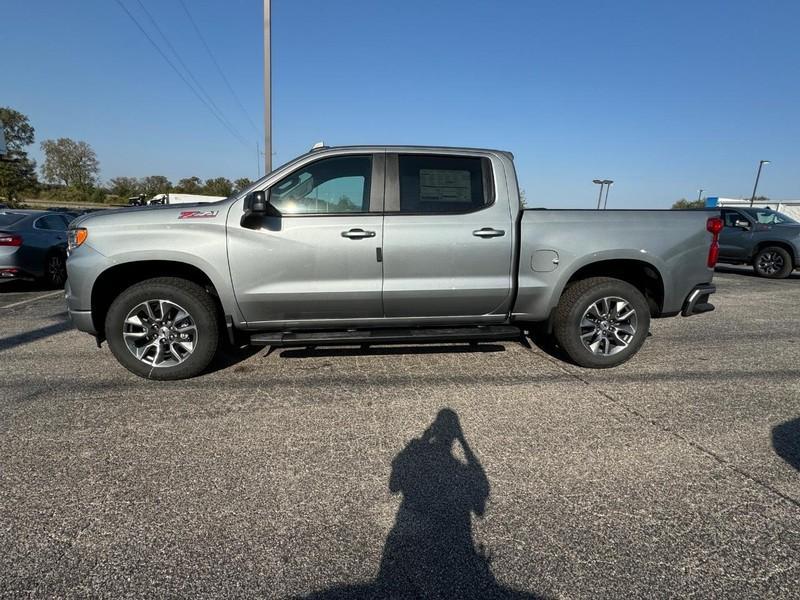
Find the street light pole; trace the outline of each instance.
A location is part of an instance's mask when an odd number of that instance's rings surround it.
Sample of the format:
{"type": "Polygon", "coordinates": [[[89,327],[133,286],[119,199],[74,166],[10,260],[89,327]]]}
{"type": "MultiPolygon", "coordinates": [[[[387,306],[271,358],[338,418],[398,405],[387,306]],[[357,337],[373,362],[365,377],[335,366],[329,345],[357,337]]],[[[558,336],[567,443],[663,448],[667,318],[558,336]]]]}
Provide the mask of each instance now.
{"type": "Polygon", "coordinates": [[[759,182],[760,176],[761,171],[764,164],[768,164],[771,162],[768,160],[760,160],[752,196],[751,195],[750,207],[752,207],[755,199],[757,187],[759,182]]]}
{"type": "Polygon", "coordinates": [[[704,190],[703,189],[699,189],[698,192],[698,203],[700,202],[702,198],[702,194],[704,190]]]}
{"type": "Polygon", "coordinates": [[[603,210],[607,210],[608,195],[610,190],[611,184],[612,186],[614,182],[611,180],[603,180],[606,185],[606,191],[605,200],[603,206],[603,210]]]}
{"type": "Polygon", "coordinates": [[[269,174],[272,169],[272,92],[271,70],[271,0],[264,0],[264,113],[264,134],[265,148],[264,152],[265,162],[265,174],[269,174]]]}
{"type": "Polygon", "coordinates": [[[595,184],[599,184],[600,186],[600,192],[598,197],[597,210],[599,210],[601,205],[603,190],[603,186],[605,182],[604,180],[595,179],[593,182],[595,184]]]}

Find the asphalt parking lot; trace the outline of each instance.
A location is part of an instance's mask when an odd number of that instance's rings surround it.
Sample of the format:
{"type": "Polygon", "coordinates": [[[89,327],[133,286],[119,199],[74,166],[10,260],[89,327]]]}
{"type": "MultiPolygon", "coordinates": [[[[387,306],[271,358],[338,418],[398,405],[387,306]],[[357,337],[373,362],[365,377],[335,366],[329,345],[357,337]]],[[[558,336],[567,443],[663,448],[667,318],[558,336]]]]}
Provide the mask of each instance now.
{"type": "Polygon", "coordinates": [[[192,381],[162,383],[140,380],[120,367],[105,347],[70,329],[59,293],[22,287],[0,288],[0,589],[4,596],[365,597],[419,597],[422,588],[431,596],[604,598],[643,597],[800,598],[800,275],[780,282],[754,278],[749,270],[726,268],[717,273],[714,314],[654,321],[651,337],[635,359],[614,371],[588,371],[566,364],[537,348],[511,344],[462,347],[259,351],[192,381]]]}

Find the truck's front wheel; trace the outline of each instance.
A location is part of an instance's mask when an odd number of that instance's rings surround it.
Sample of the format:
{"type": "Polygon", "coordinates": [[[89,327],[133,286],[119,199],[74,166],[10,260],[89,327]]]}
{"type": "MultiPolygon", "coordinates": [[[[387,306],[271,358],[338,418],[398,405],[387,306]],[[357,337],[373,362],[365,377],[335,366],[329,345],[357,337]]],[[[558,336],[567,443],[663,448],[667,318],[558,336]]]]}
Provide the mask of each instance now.
{"type": "Polygon", "coordinates": [[[554,314],[554,333],[558,343],[574,362],[581,366],[591,368],[609,368],[622,364],[634,355],[644,342],[649,330],[650,314],[648,303],[640,291],[626,281],[605,277],[595,277],[578,281],[568,286],[561,298],[554,314]]]}
{"type": "Polygon", "coordinates": [[[215,304],[207,292],[195,283],[179,278],[164,277],[146,280],[136,284],[121,293],[110,306],[105,323],[105,334],[112,352],[120,363],[133,373],[145,378],[167,380],[188,378],[203,372],[215,355],[219,340],[219,330],[215,304]]]}

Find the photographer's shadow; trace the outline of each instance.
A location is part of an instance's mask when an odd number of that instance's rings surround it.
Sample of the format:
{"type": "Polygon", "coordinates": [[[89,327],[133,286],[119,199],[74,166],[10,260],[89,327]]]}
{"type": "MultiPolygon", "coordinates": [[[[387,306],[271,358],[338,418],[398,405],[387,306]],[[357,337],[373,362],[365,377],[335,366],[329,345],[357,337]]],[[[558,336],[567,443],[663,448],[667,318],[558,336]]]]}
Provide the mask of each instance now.
{"type": "Polygon", "coordinates": [[[472,534],[471,515],[483,517],[491,488],[482,466],[465,439],[456,412],[447,408],[440,411],[434,421],[419,438],[413,440],[393,459],[389,485],[390,492],[402,494],[402,501],[393,527],[386,540],[378,574],[374,582],[364,585],[338,587],[313,594],[309,598],[319,599],[340,598],[535,598],[531,595],[507,589],[499,584],[491,571],[490,558],[482,547],[476,549],[472,534]]]}

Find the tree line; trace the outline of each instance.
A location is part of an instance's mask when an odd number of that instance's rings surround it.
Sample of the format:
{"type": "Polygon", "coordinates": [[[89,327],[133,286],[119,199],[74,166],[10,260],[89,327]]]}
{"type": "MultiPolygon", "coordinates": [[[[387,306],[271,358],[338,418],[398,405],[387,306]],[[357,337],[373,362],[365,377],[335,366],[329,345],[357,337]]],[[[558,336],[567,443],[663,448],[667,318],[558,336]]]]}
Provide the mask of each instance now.
{"type": "Polygon", "coordinates": [[[20,206],[25,198],[41,198],[59,202],[127,203],[129,198],[142,195],[147,198],[163,193],[171,192],[219,196],[228,196],[249,186],[252,182],[247,177],[231,181],[223,176],[204,180],[196,176],[184,178],[174,184],[164,175],[153,175],[145,177],[115,177],[102,184],[99,177],[100,165],[95,152],[87,142],[63,138],[43,140],[40,145],[44,157],[42,165],[37,169],[36,161],[30,158],[26,149],[35,142],[35,130],[26,115],[9,107],[0,107],[0,124],[4,129],[8,154],[0,164],[0,196],[10,206],[20,206]]]}

